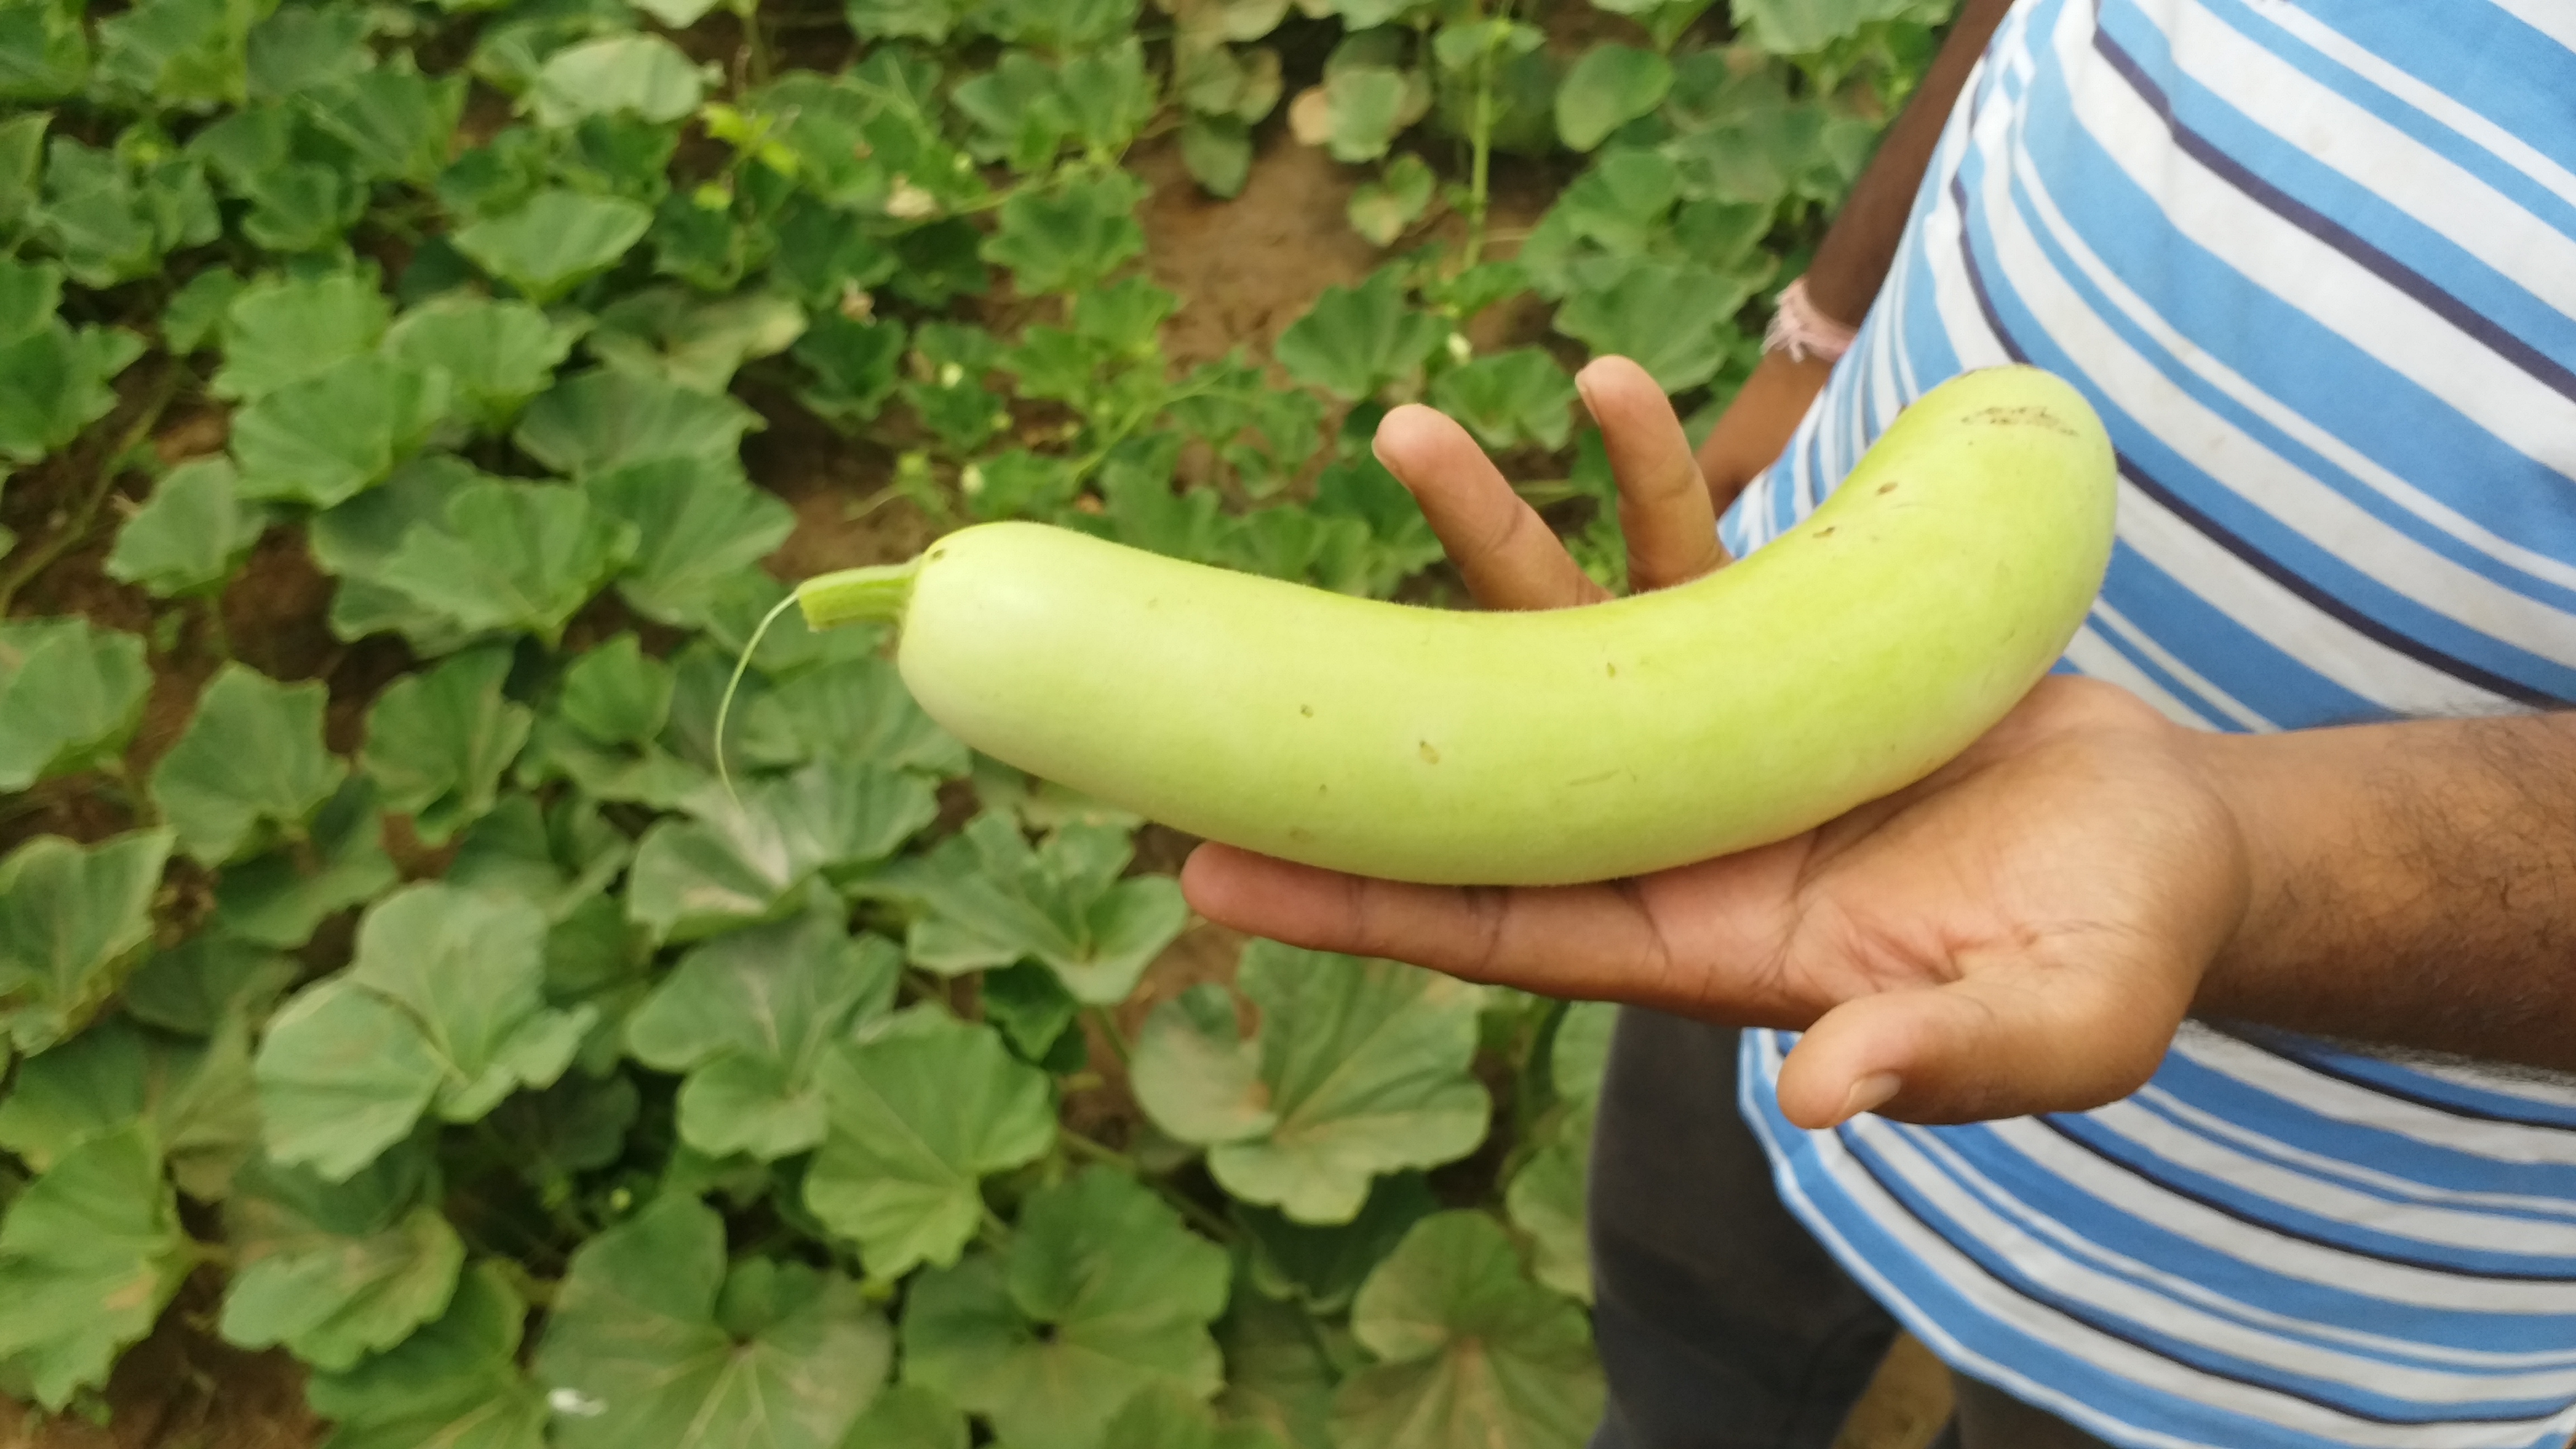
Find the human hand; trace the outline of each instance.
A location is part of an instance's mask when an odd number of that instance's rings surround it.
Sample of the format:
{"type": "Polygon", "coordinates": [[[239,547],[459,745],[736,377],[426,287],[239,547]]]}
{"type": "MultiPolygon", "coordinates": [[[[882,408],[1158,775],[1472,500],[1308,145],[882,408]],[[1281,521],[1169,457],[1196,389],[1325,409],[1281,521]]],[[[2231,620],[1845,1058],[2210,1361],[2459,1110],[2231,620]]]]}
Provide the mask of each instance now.
{"type": "MultiPolygon", "coordinates": [[[[1625,881],[1544,889],[1461,889],[1385,882],[1313,868],[1212,844],[1195,851],[1181,877],[1193,906],[1212,920],[1298,945],[1407,960],[1465,978],[1561,996],[1622,1001],[1721,1023],[1804,1030],[1781,1073],[1779,1100],[1792,1122],[1819,1128],[1871,1109],[1915,1121],[1960,1121],[2093,1106],[2126,1094],[2151,1075],[2214,958],[2247,908],[2247,848],[2203,761],[2200,740],[2112,685],[2052,676],[1965,753],[1924,781],[1786,842],[1625,881]]],[[[1424,407],[1392,412],[1378,433],[1379,456],[1414,493],[1479,602],[1498,608],[1575,607],[1604,597],[1456,424],[1424,407]]],[[[1633,363],[1603,358],[1578,379],[1617,472],[1633,578],[1642,589],[1671,586],[1723,565],[1707,490],[1667,399],[1633,363]]]]}

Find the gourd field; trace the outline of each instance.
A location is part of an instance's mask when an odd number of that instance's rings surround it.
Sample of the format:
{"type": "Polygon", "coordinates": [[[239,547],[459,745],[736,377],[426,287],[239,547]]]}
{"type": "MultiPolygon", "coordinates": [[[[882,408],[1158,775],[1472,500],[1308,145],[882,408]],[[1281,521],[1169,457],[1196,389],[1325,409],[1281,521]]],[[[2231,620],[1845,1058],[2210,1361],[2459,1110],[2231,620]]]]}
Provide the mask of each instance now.
{"type": "Polygon", "coordinates": [[[1420,399],[1461,420],[1605,583],[1625,567],[1607,464],[1570,379],[1589,355],[1634,357],[1704,430],[1760,356],[1762,325],[1934,48],[1949,0],[0,0],[0,1276],[0,1441],[559,1449],[1573,1449],[1601,1412],[1582,1237],[1582,1168],[1610,1013],[1238,937],[1192,917],[1172,876],[1191,841],[975,755],[913,706],[873,627],[810,632],[790,613],[752,652],[718,749],[717,710],[755,625],[805,576],[905,558],[968,522],[1021,517],[1324,589],[1466,608],[1420,513],[1367,447],[1387,407],[1420,399]]]}

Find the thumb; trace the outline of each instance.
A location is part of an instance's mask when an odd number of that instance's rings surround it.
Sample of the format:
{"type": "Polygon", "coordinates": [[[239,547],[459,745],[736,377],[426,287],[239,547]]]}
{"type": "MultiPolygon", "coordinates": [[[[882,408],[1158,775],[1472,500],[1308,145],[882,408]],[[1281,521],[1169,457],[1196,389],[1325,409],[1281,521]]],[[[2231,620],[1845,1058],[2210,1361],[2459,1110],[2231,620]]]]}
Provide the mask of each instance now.
{"type": "Polygon", "coordinates": [[[1811,1130],[1831,1127],[1865,1110],[1916,1123],[1955,1123],[2096,1107],[2126,1096],[2152,1077],[2186,1011],[2188,991],[2164,989],[2162,973],[2138,975],[2112,970],[2036,969],[1964,977],[1944,985],[1877,993],[1838,1005],[1810,1027],[1785,1060],[1778,1085],[1779,1102],[1789,1121],[1811,1130]]]}

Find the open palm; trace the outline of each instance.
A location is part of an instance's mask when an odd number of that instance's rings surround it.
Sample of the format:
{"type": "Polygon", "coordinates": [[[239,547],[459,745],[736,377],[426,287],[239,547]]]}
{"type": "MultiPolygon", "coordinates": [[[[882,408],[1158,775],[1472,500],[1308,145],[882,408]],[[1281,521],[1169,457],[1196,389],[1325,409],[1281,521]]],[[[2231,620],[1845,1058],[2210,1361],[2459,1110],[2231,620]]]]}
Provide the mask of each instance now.
{"type": "MultiPolygon", "coordinates": [[[[2242,849],[2227,808],[2201,779],[2190,735],[2110,685],[2053,676],[1967,751],[1926,780],[1788,841],[1641,877],[1586,886],[1504,890],[1416,886],[1349,876],[1209,844],[1193,855],[1181,878],[1194,906],[1211,919],[1300,945],[1401,959],[1468,978],[1561,996],[1621,1001],[1720,1023],[1805,1030],[1782,1072],[1779,1100],[1792,1121],[1819,1127],[1871,1108],[1920,1121],[1968,1120],[2096,1105],[2130,1091],[2151,1073],[2244,904],[2242,849]]],[[[1413,492],[1478,601],[1491,608],[1573,607],[1605,598],[1457,425],[1418,406],[1391,413],[1378,435],[1379,456],[1413,492]]],[[[1604,358],[1580,379],[1616,470],[1635,586],[1663,588],[1724,565],[1709,495],[1665,395],[1632,363],[1604,358]]]]}

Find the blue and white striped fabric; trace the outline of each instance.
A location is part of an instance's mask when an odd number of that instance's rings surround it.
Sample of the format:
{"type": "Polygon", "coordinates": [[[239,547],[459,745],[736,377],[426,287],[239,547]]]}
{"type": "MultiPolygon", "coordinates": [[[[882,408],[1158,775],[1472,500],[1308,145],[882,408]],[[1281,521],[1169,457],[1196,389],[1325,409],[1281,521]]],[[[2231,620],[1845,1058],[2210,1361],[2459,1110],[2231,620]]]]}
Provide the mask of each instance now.
{"type": "MultiPolygon", "coordinates": [[[[1906,401],[1961,369],[2025,359],[2068,377],[2103,414],[2123,461],[2119,544],[2104,593],[2063,666],[2124,685],[2182,722],[2225,731],[2275,731],[2365,718],[2496,712],[2576,700],[2576,0],[2024,0],[2003,26],[1951,121],[1878,304],[1785,456],[1723,521],[1739,555],[1810,510],[1906,401]]],[[[1832,1133],[1798,1132],[1779,1115],[1772,1087],[1790,1036],[1747,1032],[1745,1112],[1770,1145],[1786,1199],[1853,1272],[1949,1361],[2119,1445],[2501,1449],[2564,1443],[2576,1412],[2576,1090],[2506,1074],[2399,1064],[2298,1042],[2252,1042],[2189,1027],[2149,1087],[2100,1112],[1928,1129],[1865,1117],[1832,1133]]]]}

